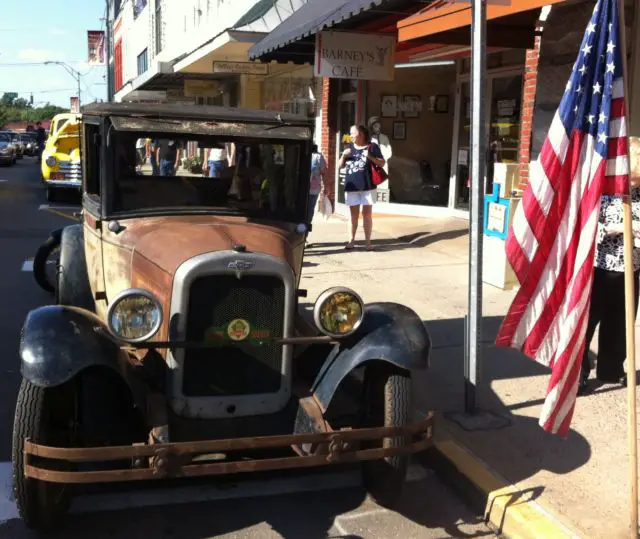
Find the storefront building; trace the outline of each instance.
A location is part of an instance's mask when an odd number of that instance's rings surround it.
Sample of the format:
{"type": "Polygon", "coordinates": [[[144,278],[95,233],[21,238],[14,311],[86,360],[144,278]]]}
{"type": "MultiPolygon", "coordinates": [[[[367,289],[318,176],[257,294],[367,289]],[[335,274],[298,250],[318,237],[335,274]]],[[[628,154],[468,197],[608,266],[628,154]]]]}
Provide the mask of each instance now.
{"type": "MultiPolygon", "coordinates": [[[[381,35],[393,36],[394,48],[391,80],[365,78],[356,70],[346,73],[331,73],[322,80],[322,97],[318,120],[321,127],[321,148],[328,161],[333,182],[327,187],[339,213],[345,211],[340,172],[337,168],[338,157],[348,140],[349,127],[355,123],[369,125],[372,118],[379,121],[381,132],[390,152],[388,185],[381,186],[374,211],[379,213],[422,216],[445,215],[468,217],[470,184],[470,39],[471,7],[465,3],[434,2],[416,12],[416,2],[378,0],[379,10],[371,7],[373,2],[336,0],[324,8],[313,3],[304,6],[249,51],[250,58],[271,62],[306,62],[317,65],[325,53],[332,57],[341,55],[316,38],[333,32],[364,33],[375,39],[381,35]],[[318,42],[324,51],[319,57],[318,42]]],[[[541,45],[544,59],[545,25],[571,20],[581,40],[586,24],[573,11],[592,10],[595,2],[582,0],[521,0],[509,6],[488,6],[488,46],[485,112],[487,120],[487,175],[484,179],[486,192],[492,192],[494,179],[508,186],[506,196],[518,196],[528,180],[529,162],[536,157],[535,138],[546,131],[550,119],[541,114],[534,130],[534,108],[539,85],[549,87],[546,78],[539,82],[538,68],[541,45]]],[[[569,71],[555,71],[564,86],[577,53],[579,43],[564,52],[569,71]]],[[[561,96],[547,95],[545,103],[537,108],[555,112],[561,96]]],[[[637,15],[633,1],[629,0],[627,18],[629,29],[637,15]]],[[[629,31],[629,50],[639,50],[638,37],[629,31]]],[[[551,64],[558,64],[562,53],[549,52],[551,64]]],[[[636,66],[640,55],[634,52],[629,65],[636,66]]],[[[640,68],[635,68],[635,79],[640,78],[640,68]]]]}

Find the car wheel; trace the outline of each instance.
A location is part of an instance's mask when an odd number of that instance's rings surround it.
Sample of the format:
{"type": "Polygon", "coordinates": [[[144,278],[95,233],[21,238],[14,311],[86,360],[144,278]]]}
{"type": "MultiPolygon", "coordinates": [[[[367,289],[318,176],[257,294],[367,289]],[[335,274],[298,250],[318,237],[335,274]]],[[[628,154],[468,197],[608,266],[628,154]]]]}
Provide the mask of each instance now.
{"type": "MultiPolygon", "coordinates": [[[[366,367],[364,380],[363,397],[364,425],[368,427],[381,427],[402,426],[408,424],[411,416],[411,379],[410,372],[382,361],[375,361],[366,367]]],[[[394,455],[381,460],[363,461],[362,466],[363,482],[366,489],[376,502],[385,507],[392,508],[401,496],[410,457],[406,455],[394,455]]],[[[363,449],[379,447],[398,447],[410,442],[411,437],[395,437],[363,444],[363,449]]]]}
{"type": "MultiPolygon", "coordinates": [[[[27,527],[36,530],[49,530],[59,526],[68,512],[70,504],[70,487],[64,484],[40,481],[29,477],[25,477],[24,440],[28,438],[34,442],[57,447],[73,447],[74,435],[75,400],[74,383],[70,382],[61,386],[48,388],[39,387],[24,379],[19,390],[14,420],[12,452],[14,498],[20,515],[27,527]]],[[[31,456],[29,461],[36,466],[40,460],[31,456]]]]}
{"type": "Polygon", "coordinates": [[[33,261],[33,271],[35,280],[42,289],[52,294],[55,293],[57,285],[57,275],[60,258],[60,237],[55,237],[52,235],[38,248],[33,261]]]}

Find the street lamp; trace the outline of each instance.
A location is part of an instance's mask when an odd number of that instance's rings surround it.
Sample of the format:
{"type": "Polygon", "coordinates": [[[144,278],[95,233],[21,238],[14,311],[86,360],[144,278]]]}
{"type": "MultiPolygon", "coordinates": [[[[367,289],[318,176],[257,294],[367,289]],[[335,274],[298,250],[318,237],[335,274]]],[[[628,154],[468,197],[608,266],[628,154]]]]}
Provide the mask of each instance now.
{"type": "Polygon", "coordinates": [[[65,69],[70,75],[76,79],[77,83],[78,107],[80,107],[81,101],[81,92],[80,81],[81,73],[79,72],[68,64],[64,62],[60,61],[44,61],[45,65],[59,65],[65,69]]]}

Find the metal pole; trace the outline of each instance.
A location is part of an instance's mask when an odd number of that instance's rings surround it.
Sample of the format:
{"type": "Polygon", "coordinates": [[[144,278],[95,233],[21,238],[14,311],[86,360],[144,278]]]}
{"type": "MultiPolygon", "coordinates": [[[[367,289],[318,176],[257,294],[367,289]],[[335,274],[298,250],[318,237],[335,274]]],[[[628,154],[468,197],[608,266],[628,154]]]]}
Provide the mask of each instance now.
{"type": "Polygon", "coordinates": [[[111,60],[111,35],[110,12],[110,1],[106,0],[106,53],[105,57],[106,65],[107,91],[107,102],[113,102],[112,85],[111,60]]]}
{"type": "Polygon", "coordinates": [[[76,71],[77,88],[78,92],[78,107],[80,110],[81,104],[81,94],[80,73],[76,71]]]}
{"type": "Polygon", "coordinates": [[[486,0],[472,0],[472,65],[471,88],[472,113],[471,122],[471,186],[470,211],[469,280],[467,343],[468,347],[465,387],[465,411],[472,415],[476,410],[476,396],[481,370],[482,314],[482,245],[484,200],[483,202],[486,161],[485,89],[486,79],[486,0]]]}

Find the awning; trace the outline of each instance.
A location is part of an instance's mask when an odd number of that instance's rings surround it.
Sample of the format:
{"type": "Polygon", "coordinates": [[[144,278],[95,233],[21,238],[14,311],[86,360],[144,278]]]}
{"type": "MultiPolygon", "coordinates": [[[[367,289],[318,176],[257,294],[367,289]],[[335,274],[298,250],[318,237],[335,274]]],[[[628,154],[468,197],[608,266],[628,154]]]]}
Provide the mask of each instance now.
{"type": "Polygon", "coordinates": [[[249,58],[270,61],[274,60],[282,62],[292,61],[298,63],[313,62],[315,46],[315,34],[325,29],[338,29],[345,30],[358,28],[383,18],[397,20],[407,17],[421,7],[422,3],[411,0],[310,0],[296,11],[262,40],[249,50],[249,58]]]}
{"type": "Polygon", "coordinates": [[[249,48],[258,42],[264,37],[264,33],[229,30],[219,35],[214,39],[180,60],[174,64],[173,68],[174,72],[189,73],[212,73],[213,68],[212,61],[246,61],[249,48]]]}
{"type": "MultiPolygon", "coordinates": [[[[452,2],[445,0],[437,0],[420,11],[398,23],[398,42],[416,41],[424,43],[432,43],[466,45],[470,43],[470,28],[472,20],[471,4],[452,2]]],[[[511,6],[487,5],[487,46],[519,48],[532,48],[535,36],[535,28],[539,11],[544,6],[560,3],[566,0],[512,0],[511,6]]]]}
{"type": "Polygon", "coordinates": [[[308,0],[259,0],[230,28],[217,35],[187,55],[177,61],[174,65],[174,71],[182,73],[212,73],[212,62],[216,61],[239,62],[246,62],[248,58],[248,50],[263,39],[269,33],[304,5],[308,0]]]}

